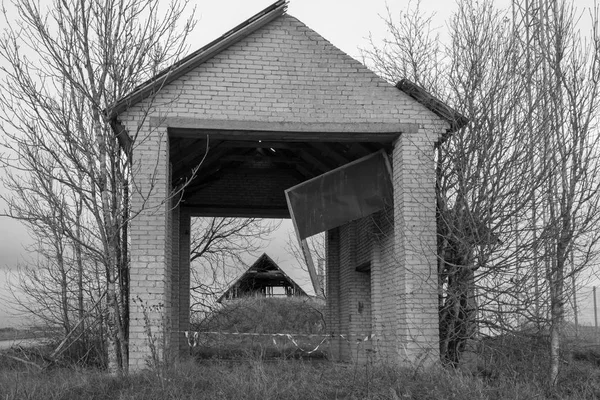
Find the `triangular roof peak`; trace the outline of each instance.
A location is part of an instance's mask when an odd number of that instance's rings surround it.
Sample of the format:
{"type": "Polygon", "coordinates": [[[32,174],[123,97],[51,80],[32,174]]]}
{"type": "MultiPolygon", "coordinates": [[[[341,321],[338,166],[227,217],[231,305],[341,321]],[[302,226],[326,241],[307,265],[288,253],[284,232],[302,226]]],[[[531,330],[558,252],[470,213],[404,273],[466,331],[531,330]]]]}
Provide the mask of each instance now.
{"type": "MultiPolygon", "coordinates": [[[[203,64],[238,42],[282,16],[286,15],[288,0],[279,0],[227,32],[217,39],[190,54],[176,63],[162,71],[152,78],[138,86],[128,95],[120,99],[111,107],[107,111],[107,116],[111,121],[116,122],[117,117],[126,110],[203,64]]],[[[396,84],[396,88],[405,93],[450,125],[449,133],[455,131],[466,124],[468,120],[463,116],[429,93],[422,88],[406,79],[404,79],[396,84]]],[[[359,70],[367,68],[361,64],[359,70]]],[[[297,23],[304,25],[294,18],[297,23]]],[[[118,132],[122,135],[126,132],[118,132]]],[[[375,74],[369,71],[374,77],[375,74]]],[[[344,56],[348,57],[344,52],[344,56]]]]}
{"type": "Polygon", "coordinates": [[[264,252],[256,261],[235,280],[231,283],[217,301],[220,303],[235,286],[248,279],[253,280],[253,275],[264,273],[268,273],[275,274],[269,279],[277,278],[285,280],[291,285],[295,286],[301,294],[307,296],[307,294],[302,287],[295,282],[290,276],[286,274],[280,266],[270,257],[264,252]]]}
{"type": "Polygon", "coordinates": [[[287,6],[290,0],[279,0],[272,4],[216,39],[180,60],[132,90],[130,94],[120,99],[112,106],[107,111],[107,115],[110,120],[114,119],[122,112],[132,105],[140,101],[162,87],[167,85],[228,47],[255,31],[261,28],[282,15],[287,11],[287,6]]]}

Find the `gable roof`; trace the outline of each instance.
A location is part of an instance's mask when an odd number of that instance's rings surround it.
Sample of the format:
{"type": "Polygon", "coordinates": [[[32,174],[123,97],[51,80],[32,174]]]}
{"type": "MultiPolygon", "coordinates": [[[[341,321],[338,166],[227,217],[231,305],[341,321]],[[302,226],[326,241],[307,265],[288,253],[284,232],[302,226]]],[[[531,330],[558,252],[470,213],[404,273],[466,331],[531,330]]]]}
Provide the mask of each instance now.
{"type": "MultiPolygon", "coordinates": [[[[264,27],[276,19],[286,14],[289,0],[279,0],[235,27],[217,39],[195,51],[140,85],[134,89],[131,93],[115,102],[106,112],[107,117],[113,122],[113,128],[124,143],[131,143],[130,139],[120,137],[127,134],[116,120],[119,115],[130,107],[143,100],[215,56],[259,29],[264,27]]],[[[417,85],[405,78],[396,84],[396,88],[407,94],[442,119],[448,122],[450,126],[448,133],[456,131],[467,123],[468,119],[417,85]]]]}
{"type": "Polygon", "coordinates": [[[290,277],[264,252],[241,276],[231,283],[225,292],[221,295],[217,301],[220,303],[226,296],[228,292],[238,284],[246,280],[253,280],[255,275],[263,274],[263,278],[288,281],[291,285],[295,285],[304,296],[308,294],[290,277]]]}

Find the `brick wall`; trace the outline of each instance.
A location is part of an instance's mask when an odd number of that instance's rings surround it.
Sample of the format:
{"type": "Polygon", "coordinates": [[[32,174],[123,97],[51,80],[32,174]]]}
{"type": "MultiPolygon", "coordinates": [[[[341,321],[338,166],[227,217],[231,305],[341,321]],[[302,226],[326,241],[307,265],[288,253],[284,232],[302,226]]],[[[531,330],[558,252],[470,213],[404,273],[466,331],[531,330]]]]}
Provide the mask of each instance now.
{"type": "Polygon", "coordinates": [[[161,90],[152,101],[140,102],[118,117],[123,121],[136,118],[150,108],[153,115],[204,119],[323,123],[331,122],[346,123],[358,122],[417,123],[423,120],[438,119],[431,112],[404,93],[377,76],[360,63],[347,55],[293,17],[284,15],[231,46],[161,90]]]}

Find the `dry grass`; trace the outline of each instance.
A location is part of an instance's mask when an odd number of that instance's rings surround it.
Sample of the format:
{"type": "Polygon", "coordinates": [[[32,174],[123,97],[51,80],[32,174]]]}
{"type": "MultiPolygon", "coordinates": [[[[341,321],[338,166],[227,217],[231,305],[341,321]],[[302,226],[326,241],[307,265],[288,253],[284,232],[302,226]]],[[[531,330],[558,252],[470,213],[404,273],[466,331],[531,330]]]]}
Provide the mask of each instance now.
{"type": "Polygon", "coordinates": [[[548,391],[542,381],[499,373],[493,377],[482,374],[436,369],[421,371],[369,364],[364,365],[335,364],[328,362],[285,360],[264,361],[258,358],[232,361],[189,361],[177,364],[166,370],[145,372],[124,377],[113,377],[97,370],[59,369],[41,372],[22,368],[5,368],[0,374],[0,399],[132,399],[292,399],[463,399],[467,400],[486,399],[592,399],[599,395],[600,381],[596,367],[585,361],[577,361],[563,371],[563,376],[558,391],[548,391]]]}
{"type": "MultiPolygon", "coordinates": [[[[308,358],[282,337],[274,341],[269,335],[205,335],[204,340],[195,352],[196,359],[157,369],[120,377],[111,376],[100,370],[64,366],[74,364],[68,356],[63,364],[42,370],[0,355],[0,400],[43,399],[146,399],[257,399],[264,400],[287,399],[363,399],[367,400],[442,399],[467,400],[490,399],[554,399],[577,400],[600,398],[600,349],[594,340],[565,340],[566,348],[558,388],[549,388],[546,379],[549,361],[547,357],[547,338],[524,333],[520,335],[506,335],[477,342],[459,370],[432,369],[419,371],[380,364],[337,364],[325,360],[327,345],[319,360],[308,358]]],[[[292,321],[301,321],[300,314],[286,306],[277,305],[273,314],[263,311],[268,304],[259,303],[253,304],[262,318],[257,330],[255,321],[247,317],[246,309],[227,309],[209,322],[204,328],[269,332],[265,327],[275,328],[288,312],[296,312],[292,321]]],[[[304,322],[292,328],[302,331],[307,340],[299,344],[307,348],[315,345],[311,341],[318,337],[319,327],[319,313],[314,314],[310,304],[304,322]]],[[[23,355],[34,361],[43,355],[32,351],[23,355]]]]}

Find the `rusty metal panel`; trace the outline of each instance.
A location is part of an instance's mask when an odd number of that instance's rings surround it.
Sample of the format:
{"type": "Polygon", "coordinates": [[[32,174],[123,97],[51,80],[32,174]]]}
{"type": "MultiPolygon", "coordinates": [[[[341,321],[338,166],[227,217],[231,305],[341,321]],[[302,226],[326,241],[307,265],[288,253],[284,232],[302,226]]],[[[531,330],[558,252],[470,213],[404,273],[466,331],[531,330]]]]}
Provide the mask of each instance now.
{"type": "Polygon", "coordinates": [[[391,169],[389,161],[385,152],[383,150],[372,154],[297,185],[285,191],[291,215],[296,226],[298,235],[301,240],[316,234],[342,225],[350,221],[364,217],[383,209],[387,205],[391,205],[393,201],[393,187],[391,179],[391,169]]]}

